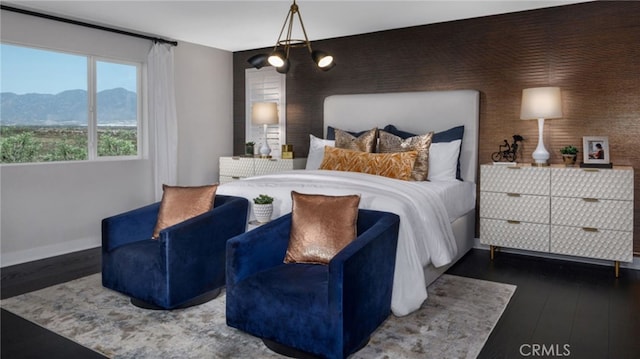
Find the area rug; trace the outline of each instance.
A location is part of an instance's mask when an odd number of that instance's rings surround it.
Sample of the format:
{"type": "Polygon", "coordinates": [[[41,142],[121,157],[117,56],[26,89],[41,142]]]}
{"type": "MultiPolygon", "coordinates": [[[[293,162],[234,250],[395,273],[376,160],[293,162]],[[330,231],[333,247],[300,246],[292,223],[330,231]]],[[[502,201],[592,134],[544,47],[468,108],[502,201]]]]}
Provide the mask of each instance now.
{"type": "MultiPolygon", "coordinates": [[[[265,348],[261,340],[227,326],[225,322],[225,291],[218,298],[199,306],[173,311],[155,311],[140,309],[130,304],[128,297],[102,287],[100,273],[1,301],[0,306],[24,318],[111,358],[283,358],[265,348]]],[[[428,288],[429,297],[418,311],[404,317],[390,316],[372,336],[368,345],[350,358],[476,358],[515,291],[516,286],[444,274],[428,288]]]]}

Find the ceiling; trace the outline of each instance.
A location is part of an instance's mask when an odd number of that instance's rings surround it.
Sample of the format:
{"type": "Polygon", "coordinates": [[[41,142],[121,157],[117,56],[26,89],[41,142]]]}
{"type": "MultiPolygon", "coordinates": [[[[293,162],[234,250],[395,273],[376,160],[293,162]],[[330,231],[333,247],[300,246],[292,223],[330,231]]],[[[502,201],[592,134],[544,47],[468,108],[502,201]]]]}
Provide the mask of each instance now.
{"type": "MultiPolygon", "coordinates": [[[[239,51],[274,46],[292,1],[287,0],[269,1],[149,1],[29,1],[3,1],[4,5],[27,9],[68,18],[169,39],[193,43],[230,51],[239,51]]],[[[310,41],[434,23],[585,2],[566,0],[547,1],[535,0],[488,1],[484,0],[458,1],[433,1],[429,0],[399,1],[363,1],[298,0],[297,3],[310,41]]],[[[294,32],[295,38],[303,36],[294,32]]],[[[294,28],[299,29],[297,22],[294,28]]]]}

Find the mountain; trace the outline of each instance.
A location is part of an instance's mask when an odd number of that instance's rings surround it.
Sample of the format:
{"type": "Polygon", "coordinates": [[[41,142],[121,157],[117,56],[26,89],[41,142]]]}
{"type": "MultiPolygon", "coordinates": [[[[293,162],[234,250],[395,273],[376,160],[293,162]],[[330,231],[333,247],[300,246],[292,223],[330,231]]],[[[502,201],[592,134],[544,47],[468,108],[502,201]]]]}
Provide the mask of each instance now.
{"type": "MultiPolygon", "coordinates": [[[[0,93],[0,124],[5,125],[68,126],[86,126],[88,113],[87,94],[86,90],[69,90],[54,95],[48,94],[30,94],[18,95],[10,92],[0,93]]],[[[137,122],[137,94],[122,88],[116,88],[98,92],[96,101],[98,124],[106,126],[135,126],[137,122]]]]}

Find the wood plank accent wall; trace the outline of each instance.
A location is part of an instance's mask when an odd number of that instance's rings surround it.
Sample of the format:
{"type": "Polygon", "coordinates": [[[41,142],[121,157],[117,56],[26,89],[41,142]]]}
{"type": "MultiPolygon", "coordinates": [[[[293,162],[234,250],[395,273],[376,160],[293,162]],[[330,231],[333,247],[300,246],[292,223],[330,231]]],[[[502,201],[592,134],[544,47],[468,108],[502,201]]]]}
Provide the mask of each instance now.
{"type": "MultiPolygon", "coordinates": [[[[529,11],[406,28],[312,42],[313,48],[327,51],[335,55],[337,66],[327,73],[315,68],[305,49],[292,50],[292,67],[287,76],[287,137],[297,156],[306,156],[309,142],[308,135],[322,136],[323,101],[326,96],[337,94],[466,89],[478,89],[481,94],[479,163],[490,162],[490,155],[504,139],[518,133],[525,138],[520,159],[528,162],[537,144],[537,121],[519,121],[521,91],[525,88],[543,86],[558,86],[562,89],[564,118],[545,122],[545,142],[553,163],[561,163],[560,148],[569,144],[577,146],[582,153],[582,136],[600,135],[609,137],[611,161],[618,165],[632,165],[635,169],[635,214],[634,251],[640,254],[640,20],[640,2],[620,1],[616,2],[600,1],[529,11]]],[[[246,59],[269,48],[234,53],[234,154],[243,154],[245,108],[244,70],[249,67],[246,59]]]]}

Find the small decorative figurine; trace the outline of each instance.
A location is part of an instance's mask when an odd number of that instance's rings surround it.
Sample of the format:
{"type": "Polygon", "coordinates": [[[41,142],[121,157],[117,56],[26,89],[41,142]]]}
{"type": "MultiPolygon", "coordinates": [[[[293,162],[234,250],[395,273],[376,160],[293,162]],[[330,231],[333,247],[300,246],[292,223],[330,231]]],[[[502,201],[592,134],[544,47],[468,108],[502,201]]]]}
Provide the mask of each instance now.
{"type": "Polygon", "coordinates": [[[517,152],[519,147],[518,143],[524,140],[522,136],[516,134],[512,136],[514,142],[510,145],[506,139],[504,140],[504,144],[499,146],[499,151],[492,153],[491,157],[493,161],[498,162],[504,161],[509,162],[515,162],[517,158],[517,152]]]}

